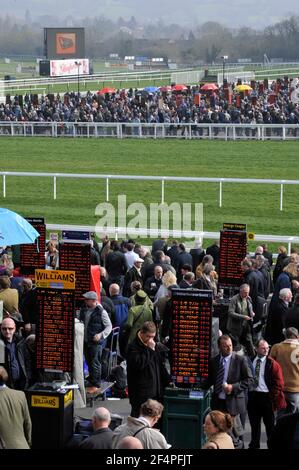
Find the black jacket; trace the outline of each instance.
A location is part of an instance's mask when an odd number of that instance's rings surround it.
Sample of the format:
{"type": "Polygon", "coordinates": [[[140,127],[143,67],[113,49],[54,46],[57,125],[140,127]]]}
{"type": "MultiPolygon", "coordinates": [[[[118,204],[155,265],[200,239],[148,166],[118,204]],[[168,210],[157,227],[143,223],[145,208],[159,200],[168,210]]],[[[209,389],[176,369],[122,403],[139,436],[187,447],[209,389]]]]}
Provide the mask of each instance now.
{"type": "MultiPolygon", "coordinates": [[[[93,340],[94,336],[104,330],[104,325],[102,319],[102,314],[103,308],[101,305],[97,305],[91,314],[87,329],[87,342],[94,345],[93,340]]],[[[85,322],[85,314],[87,309],[83,307],[80,311],[80,321],[85,322]]]]}
{"type": "Polygon", "coordinates": [[[299,305],[297,304],[290,308],[286,311],[283,321],[284,324],[283,325],[285,328],[294,327],[299,331],[299,305]]]}
{"type": "Polygon", "coordinates": [[[214,265],[217,272],[219,271],[219,263],[220,251],[220,247],[216,244],[214,242],[214,244],[208,247],[207,246],[206,253],[207,255],[211,255],[213,258],[213,265],[214,265]]]}
{"type": "Polygon", "coordinates": [[[192,257],[193,263],[192,267],[194,274],[196,271],[197,266],[201,263],[205,255],[205,250],[204,250],[201,248],[195,248],[190,250],[190,254],[192,257]]]}
{"type": "Polygon", "coordinates": [[[119,251],[113,251],[108,254],[106,258],[105,265],[107,271],[110,278],[118,277],[119,276],[124,275],[127,271],[127,264],[125,254],[119,251]]]}
{"type": "Polygon", "coordinates": [[[268,343],[272,345],[279,343],[285,340],[285,338],[282,332],[284,325],[284,320],[288,307],[283,300],[279,299],[278,301],[272,304],[271,309],[268,316],[267,321],[265,332],[265,338],[268,343]]]}
{"type": "Polygon", "coordinates": [[[249,294],[252,300],[252,302],[254,313],[257,309],[257,308],[259,292],[263,290],[260,286],[261,281],[258,276],[254,270],[248,269],[244,274],[243,281],[249,285],[250,287],[250,294],[249,294]]]}
{"type": "Polygon", "coordinates": [[[94,432],[91,436],[83,440],[79,447],[81,448],[79,449],[112,449],[112,438],[114,434],[113,431],[109,428],[104,428],[94,432]]]}
{"type": "Polygon", "coordinates": [[[156,279],[155,276],[151,276],[153,277],[148,278],[145,283],[144,286],[144,291],[148,294],[151,299],[152,300],[153,300],[158,290],[162,283],[162,278],[160,279],[156,279]]]}
{"type": "Polygon", "coordinates": [[[271,450],[299,449],[299,439],[298,432],[299,420],[299,412],[292,414],[288,414],[278,419],[276,424],[271,434],[268,444],[268,448],[271,450]]]}
{"type": "Polygon", "coordinates": [[[159,347],[159,343],[155,344],[157,349],[153,350],[142,343],[137,334],[134,340],[129,344],[127,352],[127,374],[129,397],[130,403],[134,406],[138,406],[140,405],[150,398],[160,401],[163,399],[164,389],[170,382],[170,377],[164,365],[163,354],[159,347]]]}
{"type": "Polygon", "coordinates": [[[32,289],[25,293],[24,293],[20,299],[20,303],[19,307],[20,313],[21,313],[25,324],[29,323],[33,324],[37,324],[38,310],[37,293],[36,289],[32,289]]]}
{"type": "MultiPolygon", "coordinates": [[[[19,337],[14,335],[13,341],[16,345],[16,355],[20,370],[20,376],[18,389],[23,390],[27,389],[31,384],[31,380],[33,372],[33,366],[32,361],[25,339],[19,337]]],[[[7,385],[11,388],[16,388],[12,380],[11,367],[10,362],[10,358],[9,353],[6,347],[6,342],[4,337],[0,335],[0,349],[4,348],[4,363],[0,363],[7,371],[9,377],[7,385]]],[[[0,357],[3,356],[0,350],[0,357]]]]}
{"type": "Polygon", "coordinates": [[[129,297],[132,295],[131,288],[131,283],[135,281],[140,281],[142,287],[143,285],[143,280],[141,276],[135,266],[133,266],[126,274],[124,280],[123,296],[129,297]]]}
{"type": "Polygon", "coordinates": [[[177,270],[177,279],[179,283],[182,280],[183,276],[183,275],[181,272],[182,267],[186,264],[189,264],[191,267],[192,269],[193,264],[193,260],[191,255],[189,253],[185,252],[180,252],[178,257],[177,270]]]}
{"type": "Polygon", "coordinates": [[[284,263],[287,257],[289,256],[285,253],[280,253],[277,258],[276,264],[274,268],[273,275],[273,280],[274,286],[278,277],[283,271],[284,263]]]}

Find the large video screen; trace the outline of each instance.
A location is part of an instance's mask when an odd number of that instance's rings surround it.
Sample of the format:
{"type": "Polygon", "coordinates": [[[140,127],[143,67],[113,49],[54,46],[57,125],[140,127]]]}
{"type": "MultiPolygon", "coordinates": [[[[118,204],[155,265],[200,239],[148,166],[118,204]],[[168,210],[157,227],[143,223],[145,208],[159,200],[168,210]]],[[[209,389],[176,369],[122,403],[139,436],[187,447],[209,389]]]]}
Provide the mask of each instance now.
{"type": "Polygon", "coordinates": [[[85,32],[84,28],[44,28],[44,55],[49,59],[68,59],[80,57],[85,57],[85,32]]]}

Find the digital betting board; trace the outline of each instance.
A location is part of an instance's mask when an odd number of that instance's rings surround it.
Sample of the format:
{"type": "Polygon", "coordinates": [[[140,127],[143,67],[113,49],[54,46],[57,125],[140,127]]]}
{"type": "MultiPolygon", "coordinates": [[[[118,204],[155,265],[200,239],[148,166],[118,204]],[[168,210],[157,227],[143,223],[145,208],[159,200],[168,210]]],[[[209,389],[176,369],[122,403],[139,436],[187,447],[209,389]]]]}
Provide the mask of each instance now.
{"type": "Polygon", "coordinates": [[[45,266],[46,235],[46,226],[44,222],[44,218],[26,218],[27,221],[37,230],[40,235],[36,240],[35,243],[29,244],[24,244],[20,245],[20,254],[21,274],[31,275],[35,273],[35,269],[43,269],[45,266]]]}
{"type": "Polygon", "coordinates": [[[36,355],[37,359],[36,368],[45,370],[67,372],[72,373],[73,369],[74,349],[74,321],[75,315],[74,294],[74,290],[55,289],[47,289],[37,288],[37,298],[39,311],[37,327],[36,355]]]}
{"type": "Polygon", "coordinates": [[[90,243],[82,243],[60,242],[59,247],[59,268],[62,270],[71,270],[75,271],[76,281],[75,297],[76,301],[80,300],[85,292],[90,291],[90,281],[91,273],[90,275],[91,257],[91,247],[90,243]]]}
{"type": "Polygon", "coordinates": [[[208,377],[209,360],[211,349],[212,321],[212,291],[200,290],[172,289],[172,322],[170,339],[171,349],[171,373],[173,382],[177,385],[185,387],[200,386],[202,380],[208,377]]]}
{"type": "Polygon", "coordinates": [[[237,287],[241,285],[243,276],[241,265],[242,260],[246,257],[247,251],[247,235],[246,231],[230,230],[222,230],[220,236],[220,246],[219,269],[219,276],[218,285],[224,287],[237,287]]]}

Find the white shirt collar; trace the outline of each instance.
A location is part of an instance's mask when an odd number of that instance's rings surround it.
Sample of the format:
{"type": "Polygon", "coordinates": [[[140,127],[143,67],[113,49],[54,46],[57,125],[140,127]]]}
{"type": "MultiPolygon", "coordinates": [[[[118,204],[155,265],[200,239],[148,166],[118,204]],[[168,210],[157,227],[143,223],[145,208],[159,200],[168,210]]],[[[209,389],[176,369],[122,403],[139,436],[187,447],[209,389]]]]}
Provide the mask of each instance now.
{"type": "Polygon", "coordinates": [[[257,355],[255,359],[257,361],[259,358],[261,362],[264,362],[265,361],[267,356],[264,356],[260,357],[257,355]]]}
{"type": "Polygon", "coordinates": [[[226,356],[225,357],[221,355],[222,362],[223,360],[226,362],[227,362],[231,359],[232,355],[232,352],[230,355],[226,356]]]}

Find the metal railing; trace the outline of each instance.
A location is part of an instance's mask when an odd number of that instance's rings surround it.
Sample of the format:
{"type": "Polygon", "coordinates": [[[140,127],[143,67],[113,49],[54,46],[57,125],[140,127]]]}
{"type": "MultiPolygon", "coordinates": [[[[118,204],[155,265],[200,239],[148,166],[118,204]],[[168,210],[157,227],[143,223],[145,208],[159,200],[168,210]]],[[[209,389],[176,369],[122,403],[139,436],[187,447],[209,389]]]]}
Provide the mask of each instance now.
{"type": "MultiPolygon", "coordinates": [[[[99,227],[98,224],[96,226],[84,225],[51,224],[46,224],[46,229],[50,231],[61,231],[65,230],[76,231],[95,232],[97,235],[112,234],[116,240],[120,237],[127,237],[128,233],[132,237],[136,236],[154,238],[161,236],[162,232],[157,229],[151,229],[146,227],[136,228],[130,227],[130,230],[126,227],[99,227]]],[[[196,231],[178,231],[169,229],[169,237],[176,238],[193,238],[201,243],[206,239],[219,240],[220,236],[219,232],[212,232],[204,231],[200,232],[196,231]]],[[[266,234],[255,234],[254,241],[259,242],[286,243],[288,246],[288,255],[291,251],[292,244],[299,244],[299,236],[270,235],[266,234]]]]}
{"type": "Polygon", "coordinates": [[[132,175],[90,174],[68,173],[32,172],[21,172],[1,171],[0,173],[3,179],[3,198],[6,198],[7,192],[7,177],[35,177],[39,178],[44,177],[48,177],[53,178],[53,200],[57,199],[57,179],[67,178],[94,179],[105,180],[106,184],[106,202],[109,202],[110,195],[109,186],[109,181],[114,180],[161,181],[161,204],[165,204],[165,182],[169,182],[173,181],[178,182],[201,183],[199,182],[210,183],[219,183],[219,207],[222,207],[223,191],[223,184],[231,183],[246,184],[271,184],[280,186],[280,211],[283,211],[283,203],[284,185],[299,185],[299,180],[289,180],[259,179],[227,178],[189,177],[165,176],[132,175]]]}
{"type": "Polygon", "coordinates": [[[234,140],[299,140],[299,124],[233,124],[231,123],[223,124],[172,123],[131,123],[93,122],[14,122],[0,121],[0,136],[47,137],[72,137],[99,138],[110,137],[122,139],[126,138],[147,139],[177,139],[234,140]]]}

